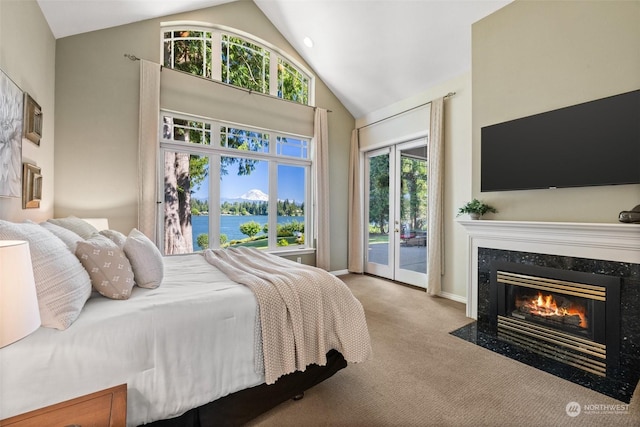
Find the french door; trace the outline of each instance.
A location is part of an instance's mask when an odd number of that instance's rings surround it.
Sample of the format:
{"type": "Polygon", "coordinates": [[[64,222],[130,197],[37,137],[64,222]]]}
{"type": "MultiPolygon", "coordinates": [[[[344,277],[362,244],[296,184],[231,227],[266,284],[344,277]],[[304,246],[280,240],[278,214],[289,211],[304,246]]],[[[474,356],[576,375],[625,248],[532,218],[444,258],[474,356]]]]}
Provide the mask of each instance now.
{"type": "Polygon", "coordinates": [[[365,205],[366,225],[365,236],[367,240],[365,270],[368,273],[405,283],[426,288],[427,229],[427,143],[424,138],[368,152],[365,156],[366,193],[368,201],[365,205]]]}

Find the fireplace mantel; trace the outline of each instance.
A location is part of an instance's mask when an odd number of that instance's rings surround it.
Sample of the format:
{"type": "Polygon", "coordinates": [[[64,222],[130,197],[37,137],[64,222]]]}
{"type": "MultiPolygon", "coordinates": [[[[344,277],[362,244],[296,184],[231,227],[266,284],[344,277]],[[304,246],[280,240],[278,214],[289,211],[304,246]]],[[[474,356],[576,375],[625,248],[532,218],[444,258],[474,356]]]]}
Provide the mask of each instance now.
{"type": "Polygon", "coordinates": [[[467,300],[467,316],[477,320],[478,276],[478,248],[487,248],[555,255],[640,264],[640,224],[610,223],[533,222],[525,221],[475,220],[458,220],[459,224],[465,227],[469,236],[469,260],[467,300]]]}

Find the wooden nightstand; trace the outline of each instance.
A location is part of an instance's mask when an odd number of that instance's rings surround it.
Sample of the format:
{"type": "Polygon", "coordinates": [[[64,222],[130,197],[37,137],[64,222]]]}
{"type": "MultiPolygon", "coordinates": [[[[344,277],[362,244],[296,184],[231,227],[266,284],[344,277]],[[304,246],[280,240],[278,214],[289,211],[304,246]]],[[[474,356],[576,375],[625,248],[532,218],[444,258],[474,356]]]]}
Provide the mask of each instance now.
{"type": "Polygon", "coordinates": [[[127,385],[124,384],[80,397],[43,408],[9,418],[0,421],[0,427],[78,427],[126,427],[126,419],[127,385]]]}

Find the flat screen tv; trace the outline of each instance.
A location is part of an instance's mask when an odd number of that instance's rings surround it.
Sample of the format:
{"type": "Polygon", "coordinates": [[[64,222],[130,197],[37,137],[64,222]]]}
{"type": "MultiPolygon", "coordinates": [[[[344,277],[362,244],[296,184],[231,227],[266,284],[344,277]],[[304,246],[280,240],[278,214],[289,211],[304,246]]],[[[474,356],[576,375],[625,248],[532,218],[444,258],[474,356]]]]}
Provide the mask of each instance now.
{"type": "Polygon", "coordinates": [[[629,184],[640,184],[640,90],[621,94],[481,128],[481,192],[629,184]]]}

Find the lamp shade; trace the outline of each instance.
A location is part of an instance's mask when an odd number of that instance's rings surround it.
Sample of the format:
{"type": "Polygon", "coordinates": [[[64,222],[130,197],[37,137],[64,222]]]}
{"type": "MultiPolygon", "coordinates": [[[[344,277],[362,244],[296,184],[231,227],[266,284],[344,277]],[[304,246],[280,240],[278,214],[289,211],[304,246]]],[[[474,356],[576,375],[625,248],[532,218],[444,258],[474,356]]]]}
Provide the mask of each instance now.
{"type": "Polygon", "coordinates": [[[37,296],[28,241],[0,240],[0,348],[19,340],[33,332],[40,327],[41,323],[38,305],[37,296]]]}

